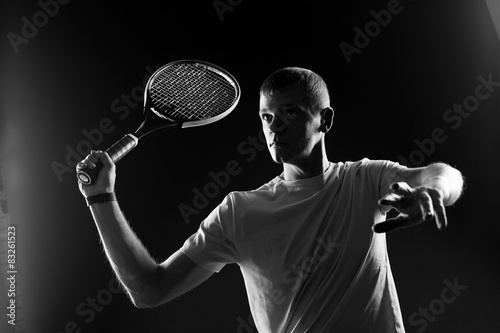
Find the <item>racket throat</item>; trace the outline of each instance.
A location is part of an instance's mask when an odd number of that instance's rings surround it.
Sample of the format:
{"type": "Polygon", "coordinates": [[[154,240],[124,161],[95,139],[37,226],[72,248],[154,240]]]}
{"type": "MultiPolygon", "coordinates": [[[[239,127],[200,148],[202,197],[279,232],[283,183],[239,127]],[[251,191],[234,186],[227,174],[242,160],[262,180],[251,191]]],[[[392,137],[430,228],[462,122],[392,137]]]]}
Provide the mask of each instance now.
{"type": "Polygon", "coordinates": [[[175,129],[180,129],[182,126],[182,124],[178,123],[171,123],[158,128],[153,129],[139,136],[138,139],[142,140],[155,134],[163,131],[167,131],[175,129]]]}

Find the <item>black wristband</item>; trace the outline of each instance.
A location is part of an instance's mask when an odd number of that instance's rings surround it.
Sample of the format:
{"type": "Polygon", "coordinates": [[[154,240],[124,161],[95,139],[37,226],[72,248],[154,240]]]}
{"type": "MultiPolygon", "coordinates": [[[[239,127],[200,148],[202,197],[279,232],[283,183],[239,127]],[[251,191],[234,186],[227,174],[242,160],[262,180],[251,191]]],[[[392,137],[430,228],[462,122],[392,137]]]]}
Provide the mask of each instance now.
{"type": "Polygon", "coordinates": [[[87,206],[89,206],[96,203],[101,203],[109,201],[117,201],[116,196],[114,192],[110,193],[103,193],[91,196],[90,196],[86,198],[87,206]]]}

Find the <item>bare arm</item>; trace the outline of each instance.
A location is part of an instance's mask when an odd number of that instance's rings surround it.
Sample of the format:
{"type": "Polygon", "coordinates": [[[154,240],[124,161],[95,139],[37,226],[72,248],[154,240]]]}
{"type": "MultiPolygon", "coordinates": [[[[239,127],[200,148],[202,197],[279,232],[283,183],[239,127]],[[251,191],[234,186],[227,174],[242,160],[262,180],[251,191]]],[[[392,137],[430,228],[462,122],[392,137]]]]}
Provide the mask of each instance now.
{"type": "MultiPolygon", "coordinates": [[[[198,266],[179,250],[162,263],[157,263],[150,255],[145,247],[133,231],[121,210],[117,201],[108,201],[108,202],[92,204],[90,208],[107,256],[113,269],[126,289],[132,301],[137,307],[142,308],[157,306],[174,298],[195,287],[210,277],[212,273],[198,266]]],[[[101,152],[94,152],[81,162],[93,168],[98,160],[104,165],[95,184],[91,186],[86,186],[79,184],[82,194],[86,197],[101,193],[109,193],[114,191],[115,167],[107,155],[101,152]]]]}
{"type": "Polygon", "coordinates": [[[444,163],[437,163],[421,168],[411,168],[400,171],[396,176],[395,182],[391,187],[391,192],[379,200],[379,203],[384,206],[390,206],[401,213],[397,217],[375,225],[374,232],[388,232],[402,228],[411,227],[426,221],[434,220],[437,226],[440,230],[444,230],[447,225],[447,221],[445,207],[453,204],[462,194],[464,181],[460,172],[456,169],[444,163]]]}
{"type": "Polygon", "coordinates": [[[426,167],[410,169],[404,169],[397,174],[395,182],[406,182],[411,187],[427,186],[441,191],[444,205],[447,206],[451,205],[461,196],[464,182],[461,173],[456,169],[444,163],[434,163],[426,167]]]}

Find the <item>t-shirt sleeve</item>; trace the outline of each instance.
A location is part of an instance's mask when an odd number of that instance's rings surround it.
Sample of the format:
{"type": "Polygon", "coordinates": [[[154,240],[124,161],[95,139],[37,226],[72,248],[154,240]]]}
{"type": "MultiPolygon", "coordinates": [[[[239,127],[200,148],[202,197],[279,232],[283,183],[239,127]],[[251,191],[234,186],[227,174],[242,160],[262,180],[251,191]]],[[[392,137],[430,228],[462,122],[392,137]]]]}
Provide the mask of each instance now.
{"type": "Polygon", "coordinates": [[[229,194],[219,206],[215,208],[201,224],[197,232],[196,232],[186,240],[180,250],[185,254],[199,266],[211,272],[219,272],[227,263],[233,263],[237,261],[237,255],[234,243],[234,221],[232,211],[232,203],[229,194]]]}
{"type": "Polygon", "coordinates": [[[390,185],[394,182],[395,177],[398,172],[406,167],[399,164],[400,163],[384,160],[371,160],[364,158],[358,166],[356,171],[357,175],[364,178],[363,183],[367,192],[368,190],[377,202],[382,197],[389,192],[390,185]]]}

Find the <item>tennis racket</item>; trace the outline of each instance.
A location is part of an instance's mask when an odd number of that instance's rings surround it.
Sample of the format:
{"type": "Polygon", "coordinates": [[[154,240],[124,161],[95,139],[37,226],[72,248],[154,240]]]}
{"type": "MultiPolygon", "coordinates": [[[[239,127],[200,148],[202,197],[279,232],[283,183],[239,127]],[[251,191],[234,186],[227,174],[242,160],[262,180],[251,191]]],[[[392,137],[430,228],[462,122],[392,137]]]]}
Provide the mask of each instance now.
{"type": "MultiPolygon", "coordinates": [[[[205,125],[218,121],[225,117],[235,108],[239,101],[241,93],[239,85],[233,76],[222,68],[206,62],[195,60],[178,60],[170,63],[158,69],[149,79],[146,85],[144,95],[144,103],[142,123],[133,134],[129,133],[106,150],[112,160],[116,163],[138,145],[138,141],[161,131],[179,128],[187,128],[205,125]],[[146,130],[144,127],[151,112],[168,122],[146,130]]],[[[77,179],[86,186],[94,183],[102,166],[98,165],[92,169],[84,167],[77,170],[77,179]]]]}

